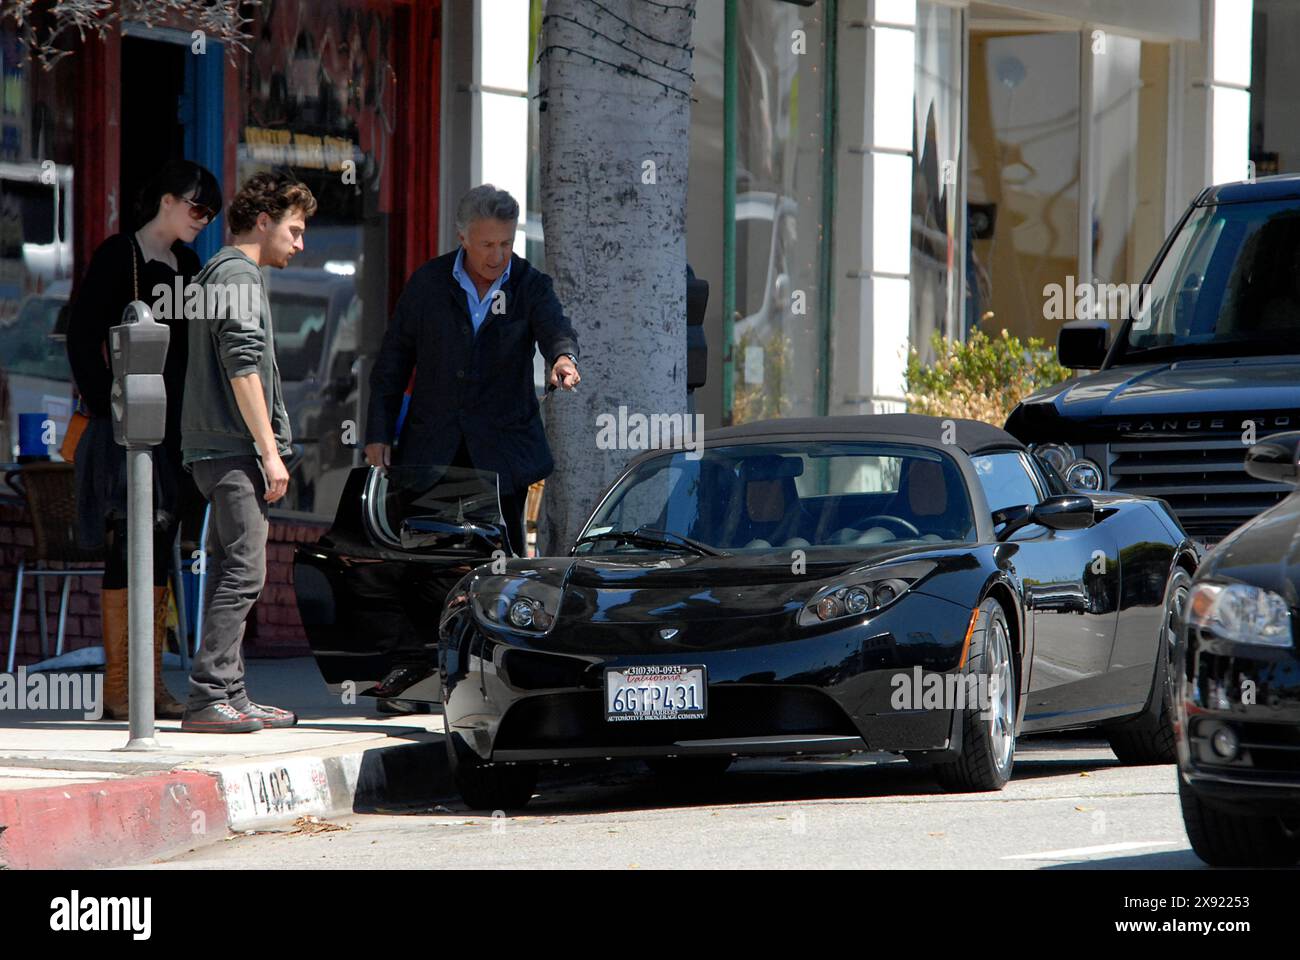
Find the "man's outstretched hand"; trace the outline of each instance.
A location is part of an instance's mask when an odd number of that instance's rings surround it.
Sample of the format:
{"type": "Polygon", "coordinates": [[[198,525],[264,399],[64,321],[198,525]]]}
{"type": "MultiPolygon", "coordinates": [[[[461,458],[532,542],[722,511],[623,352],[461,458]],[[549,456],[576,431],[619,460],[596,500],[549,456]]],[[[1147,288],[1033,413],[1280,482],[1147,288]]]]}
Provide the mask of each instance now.
{"type": "Polygon", "coordinates": [[[581,379],[576,366],[572,359],[566,356],[561,356],[554,364],[548,381],[550,388],[561,387],[567,390],[572,390],[579,383],[581,379]]]}
{"type": "Polygon", "coordinates": [[[366,463],[371,466],[378,466],[386,469],[391,463],[391,445],[383,443],[372,443],[365,446],[364,451],[366,463]]]}

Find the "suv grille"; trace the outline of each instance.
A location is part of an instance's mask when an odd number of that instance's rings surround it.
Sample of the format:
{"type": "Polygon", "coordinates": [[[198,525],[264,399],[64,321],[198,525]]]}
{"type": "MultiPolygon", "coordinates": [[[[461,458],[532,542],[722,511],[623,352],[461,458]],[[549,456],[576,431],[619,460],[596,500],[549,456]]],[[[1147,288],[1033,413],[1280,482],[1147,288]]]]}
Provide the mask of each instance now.
{"type": "Polygon", "coordinates": [[[1190,536],[1216,540],[1283,499],[1294,489],[1288,485],[1263,482],[1249,476],[1244,469],[1246,447],[1239,437],[1193,439],[1185,437],[1165,439],[1150,436],[1116,442],[1109,445],[1109,490],[1161,498],[1169,504],[1190,536]]]}

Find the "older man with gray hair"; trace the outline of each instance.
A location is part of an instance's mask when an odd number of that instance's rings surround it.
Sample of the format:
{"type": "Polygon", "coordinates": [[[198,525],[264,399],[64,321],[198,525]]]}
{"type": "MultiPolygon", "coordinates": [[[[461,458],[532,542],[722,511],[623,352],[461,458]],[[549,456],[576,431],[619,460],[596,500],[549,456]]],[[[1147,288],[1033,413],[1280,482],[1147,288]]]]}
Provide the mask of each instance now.
{"type": "Polygon", "coordinates": [[[511,550],[524,555],[522,507],[529,485],[553,472],[554,464],[544,432],[533,382],[533,354],[538,345],[549,369],[549,386],[573,389],[579,381],[577,338],[554,292],[551,279],[512,252],[520,207],[510,193],[485,183],[469,191],[458,204],[456,220],[460,247],[422,265],[408,280],[389,325],[372,375],[365,448],[367,462],[380,467],[395,463],[469,466],[498,473],[511,550]],[[399,436],[398,423],[405,393],[414,369],[411,398],[399,436]]]}

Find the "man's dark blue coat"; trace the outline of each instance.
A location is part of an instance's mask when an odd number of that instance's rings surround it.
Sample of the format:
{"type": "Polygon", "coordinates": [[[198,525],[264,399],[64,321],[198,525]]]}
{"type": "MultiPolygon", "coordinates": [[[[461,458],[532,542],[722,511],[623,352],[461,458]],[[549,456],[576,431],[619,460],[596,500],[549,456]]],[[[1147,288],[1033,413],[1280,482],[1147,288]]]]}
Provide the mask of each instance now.
{"type": "Polygon", "coordinates": [[[392,443],[404,393],[414,367],[415,379],[409,410],[393,451],[394,464],[449,464],[463,436],[474,467],[499,473],[503,489],[520,489],[551,474],[554,464],[542,424],[533,377],[534,344],[538,345],[549,369],[560,354],[580,355],[576,336],[554,292],[550,277],[514,255],[500,306],[491,308],[476,335],[473,329],[466,294],[452,274],[456,250],[429,261],[416,270],[404,288],[386,332],[372,376],[366,443],[392,443]]]}

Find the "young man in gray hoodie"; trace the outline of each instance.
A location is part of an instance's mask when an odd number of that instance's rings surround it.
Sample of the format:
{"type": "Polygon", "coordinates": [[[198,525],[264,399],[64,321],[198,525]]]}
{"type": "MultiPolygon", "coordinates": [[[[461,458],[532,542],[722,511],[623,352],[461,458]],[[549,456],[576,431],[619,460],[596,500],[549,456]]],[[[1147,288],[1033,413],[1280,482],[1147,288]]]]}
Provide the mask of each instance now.
{"type": "Polygon", "coordinates": [[[246,619],[265,585],[268,505],[284,497],[290,479],[284,461],[290,453],[290,432],[275,355],[272,318],[261,267],[283,268],[302,247],[307,222],[317,205],[307,186],[287,176],[263,173],[247,180],[227,210],[233,242],[216,253],[193,282],[203,287],[203,309],[194,311],[189,321],[189,355],[181,424],[182,458],[211,507],[207,542],[203,545],[207,576],[201,647],[193,662],[188,702],[180,729],[198,732],[247,732],[296,724],[295,713],[251,702],[246,690],[242,644],[246,619]]]}

